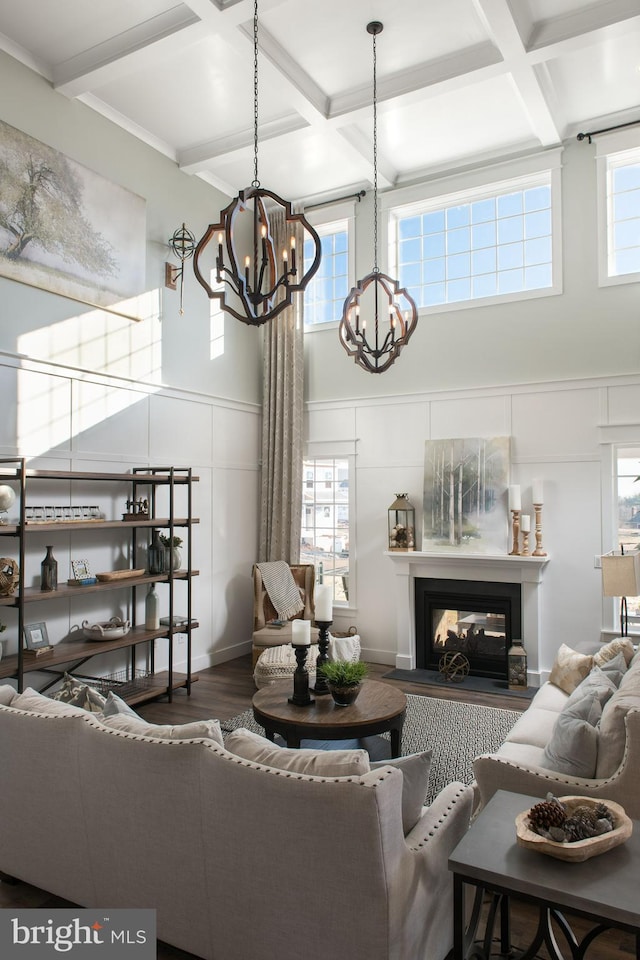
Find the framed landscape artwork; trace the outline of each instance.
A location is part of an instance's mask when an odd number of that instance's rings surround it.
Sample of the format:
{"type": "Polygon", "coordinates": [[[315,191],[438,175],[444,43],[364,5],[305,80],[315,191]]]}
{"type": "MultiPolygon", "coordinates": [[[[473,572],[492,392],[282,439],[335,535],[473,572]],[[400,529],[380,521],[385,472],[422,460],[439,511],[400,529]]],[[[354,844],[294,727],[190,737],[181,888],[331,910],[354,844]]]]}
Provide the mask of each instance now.
{"type": "Polygon", "coordinates": [[[479,553],[506,553],[508,541],[507,491],[509,481],[510,437],[457,439],[427,441],[425,452],[422,549],[426,551],[463,551],[479,553]]]}
{"type": "Polygon", "coordinates": [[[145,291],[146,230],[146,206],[144,200],[55,150],[0,120],[0,275],[96,307],[136,319],[127,301],[145,291]]]}

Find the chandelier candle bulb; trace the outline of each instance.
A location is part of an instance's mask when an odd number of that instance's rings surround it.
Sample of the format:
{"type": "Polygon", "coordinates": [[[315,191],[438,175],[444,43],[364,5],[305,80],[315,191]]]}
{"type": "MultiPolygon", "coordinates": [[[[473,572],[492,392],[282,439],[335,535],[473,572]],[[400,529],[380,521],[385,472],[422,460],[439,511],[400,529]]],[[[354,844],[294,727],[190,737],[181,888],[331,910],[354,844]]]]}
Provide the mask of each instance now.
{"type": "Polygon", "coordinates": [[[317,587],[315,599],[315,619],[319,622],[332,622],[333,618],[332,601],[332,591],[329,585],[322,584],[317,587]]]}
{"type": "Polygon", "coordinates": [[[292,646],[310,646],[311,643],[310,634],[311,621],[306,620],[297,619],[292,621],[292,646]]]}
{"type": "Polygon", "coordinates": [[[539,479],[534,479],[532,483],[532,499],[534,504],[544,504],[543,493],[543,481],[539,479]]]}
{"type": "Polygon", "coordinates": [[[521,491],[519,485],[511,485],[509,488],[509,511],[521,511],[521,491]]]}

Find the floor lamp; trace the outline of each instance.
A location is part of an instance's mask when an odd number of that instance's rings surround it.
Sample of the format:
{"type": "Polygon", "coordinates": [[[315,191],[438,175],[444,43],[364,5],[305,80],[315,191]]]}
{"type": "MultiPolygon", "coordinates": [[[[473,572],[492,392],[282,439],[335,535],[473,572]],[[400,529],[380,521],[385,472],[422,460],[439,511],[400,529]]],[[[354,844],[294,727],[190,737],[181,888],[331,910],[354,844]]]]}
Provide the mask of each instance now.
{"type": "Polygon", "coordinates": [[[614,551],[601,557],[603,592],[603,596],[620,597],[620,630],[621,636],[628,636],[628,626],[627,597],[640,597],[640,551],[626,554],[621,550],[620,552],[614,551]]]}

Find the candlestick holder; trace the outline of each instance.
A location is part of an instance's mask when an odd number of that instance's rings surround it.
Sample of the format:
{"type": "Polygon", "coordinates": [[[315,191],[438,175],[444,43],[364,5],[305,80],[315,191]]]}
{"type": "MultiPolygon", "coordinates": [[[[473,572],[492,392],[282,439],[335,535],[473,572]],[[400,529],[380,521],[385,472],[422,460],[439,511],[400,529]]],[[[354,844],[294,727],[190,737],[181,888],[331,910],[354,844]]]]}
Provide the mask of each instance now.
{"type": "Polygon", "coordinates": [[[511,510],[512,516],[512,521],[513,541],[512,548],[509,555],[519,556],[520,554],[519,538],[520,530],[520,522],[521,510],[511,510]]]}
{"type": "Polygon", "coordinates": [[[530,532],[528,531],[522,530],[522,547],[521,556],[530,556],[530,551],[529,546],[530,532]]]}
{"type": "Polygon", "coordinates": [[[333,621],[315,621],[319,629],[318,647],[319,653],[316,662],[316,680],[315,685],[312,689],[317,694],[326,694],[330,693],[328,685],[321,668],[329,661],[328,653],[329,641],[329,628],[333,621]]]}
{"type": "Polygon", "coordinates": [[[316,701],[310,696],[309,689],[309,676],[306,664],[309,648],[309,646],[304,645],[295,645],[294,648],[297,664],[296,669],[293,674],[294,688],[293,696],[288,698],[288,702],[298,706],[305,706],[313,704],[316,701]]]}
{"type": "Polygon", "coordinates": [[[536,546],[533,552],[532,556],[545,556],[548,554],[542,548],[542,523],[541,519],[542,509],[542,504],[534,504],[535,518],[535,534],[536,546]]]}

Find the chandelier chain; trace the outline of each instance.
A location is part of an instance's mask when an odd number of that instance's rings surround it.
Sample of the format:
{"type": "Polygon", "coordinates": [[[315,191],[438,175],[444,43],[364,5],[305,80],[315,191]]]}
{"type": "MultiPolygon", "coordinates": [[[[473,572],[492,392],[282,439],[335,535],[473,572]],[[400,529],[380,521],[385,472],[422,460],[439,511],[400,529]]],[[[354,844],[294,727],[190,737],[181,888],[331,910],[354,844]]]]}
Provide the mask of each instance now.
{"type": "Polygon", "coordinates": [[[254,52],[254,178],[252,186],[259,187],[260,183],[258,177],[258,142],[259,108],[258,75],[258,0],[254,0],[253,36],[254,52]]]}
{"type": "Polygon", "coordinates": [[[377,155],[377,66],[376,33],[374,32],[372,36],[373,44],[373,143],[374,177],[374,264],[373,273],[379,273],[378,258],[378,178],[377,155]]]}

